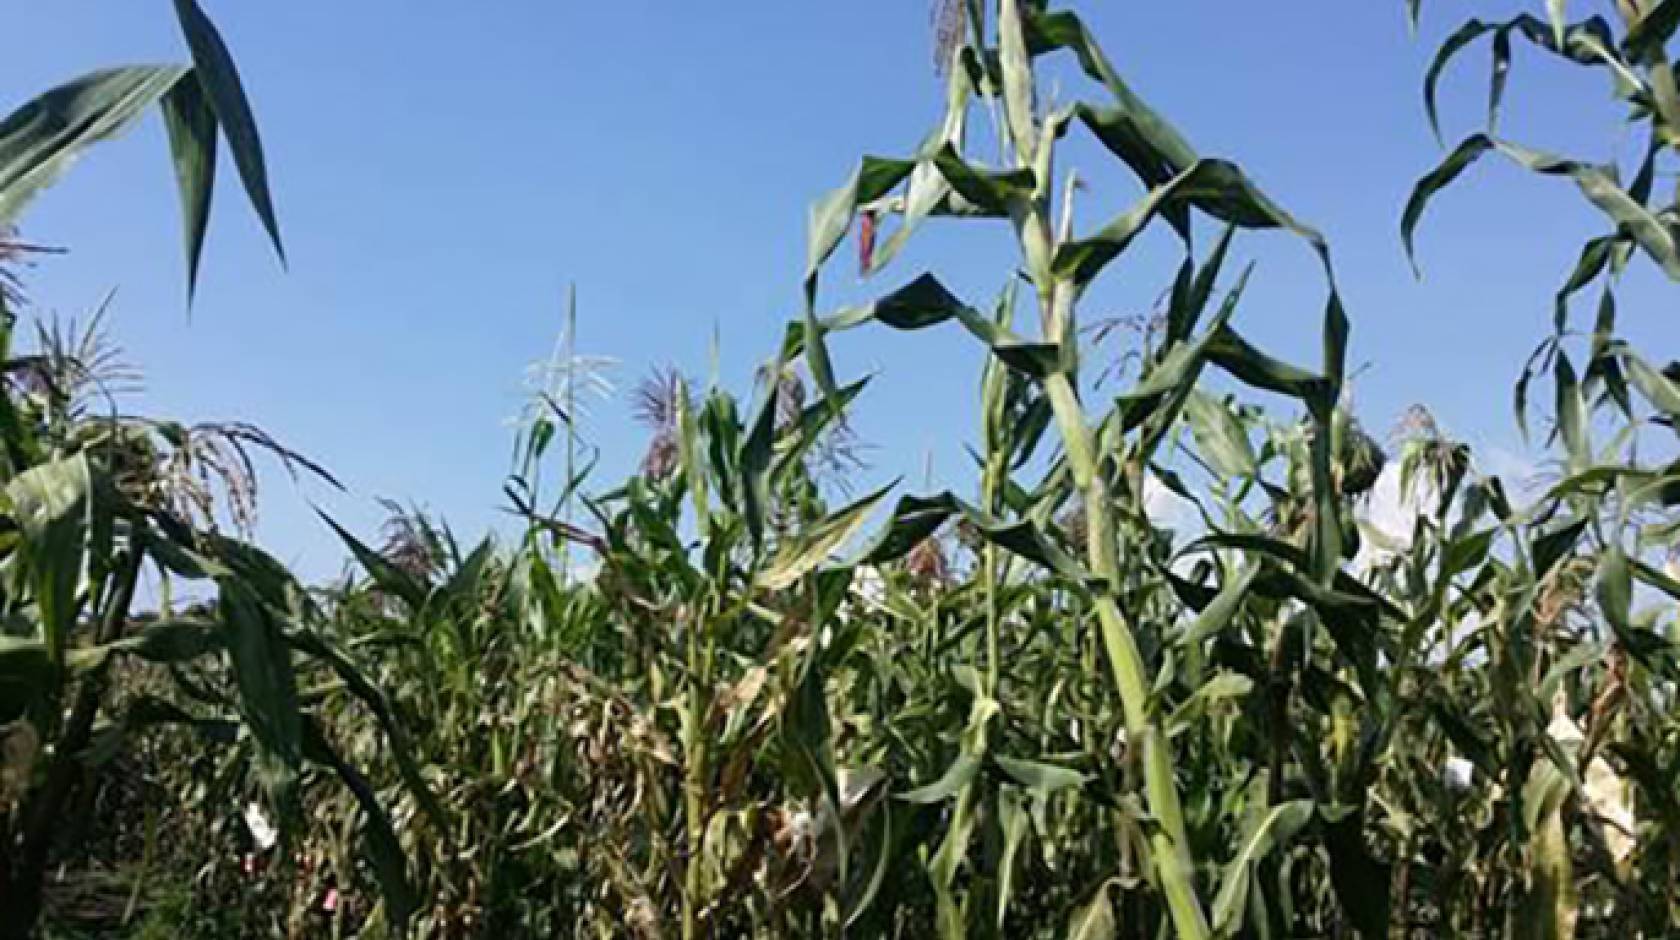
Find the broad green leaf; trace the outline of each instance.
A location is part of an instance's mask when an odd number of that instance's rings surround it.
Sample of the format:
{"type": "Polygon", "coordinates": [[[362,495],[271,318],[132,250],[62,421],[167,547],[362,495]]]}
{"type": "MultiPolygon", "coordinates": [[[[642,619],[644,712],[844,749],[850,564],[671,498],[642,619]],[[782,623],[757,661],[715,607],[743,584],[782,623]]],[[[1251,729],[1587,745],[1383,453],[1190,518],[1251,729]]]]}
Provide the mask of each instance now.
{"type": "Polygon", "coordinates": [[[297,680],[289,649],[271,612],[241,579],[224,579],[220,586],[220,612],[242,714],[260,747],[263,782],[277,793],[286,793],[295,777],[303,757],[303,719],[300,713],[297,680]]]}
{"type": "Polygon", "coordinates": [[[79,616],[79,596],[86,550],[86,534],[92,522],[91,471],[85,455],[78,455],[29,468],[10,481],[4,489],[24,539],[24,569],[28,574],[38,613],[40,636],[54,665],[63,667],[70,638],[79,616]]]}
{"type": "Polygon", "coordinates": [[[215,114],[204,95],[202,83],[190,78],[177,83],[161,103],[172,154],[181,205],[187,264],[189,304],[195,291],[214,189],[217,154],[217,123],[215,114]]]}
{"type": "Polygon", "coordinates": [[[1633,591],[1631,571],[1627,557],[1619,545],[1610,545],[1599,558],[1596,585],[1596,599],[1605,621],[1619,637],[1625,637],[1632,632],[1632,595],[1633,591]]]}
{"type": "Polygon", "coordinates": [[[1088,775],[1072,769],[1044,762],[994,755],[993,759],[999,767],[1011,780],[1037,795],[1046,796],[1067,789],[1078,789],[1089,779],[1088,775]]]}
{"type": "Polygon", "coordinates": [[[956,319],[970,334],[985,343],[998,358],[1013,369],[1035,377],[1048,375],[1061,367],[1061,352],[1055,344],[1028,341],[965,304],[949,292],[932,274],[924,273],[911,282],[868,305],[846,308],[819,320],[812,314],[790,331],[783,344],[782,355],[790,358],[804,350],[808,361],[819,349],[806,342],[807,336],[851,329],[873,322],[879,322],[894,329],[910,331],[925,329],[956,319]]]}
{"type": "Polygon", "coordinates": [[[41,190],[52,184],[87,146],[116,137],[130,127],[152,103],[159,101],[189,73],[184,67],[172,66],[137,66],[91,72],[39,95],[0,122],[0,223],[13,223],[27,204],[41,190]]]}
{"type": "Polygon", "coordinates": [[[277,254],[284,263],[285,253],[270,192],[266,163],[259,132],[234,61],[216,28],[195,0],[175,0],[175,10],[194,62],[194,73],[225,137],[249,200],[265,228],[277,254]]]}
{"type": "Polygon", "coordinates": [[[1031,195],[1036,185],[1036,178],[1030,169],[999,171],[977,169],[962,159],[954,145],[947,143],[935,157],[934,163],[951,188],[966,201],[983,212],[1000,216],[1007,215],[1011,202],[1031,195]]]}
{"type": "Polygon", "coordinates": [[[1554,305],[1554,328],[1560,333],[1565,329],[1569,299],[1605,271],[1620,240],[1619,236],[1605,236],[1590,240],[1584,245],[1576,266],[1567,280],[1557,293],[1554,305]]]}
{"type": "Polygon", "coordinates": [[[805,287],[807,307],[815,306],[817,279],[822,266],[842,241],[850,228],[858,207],[878,199],[909,177],[916,167],[916,161],[873,157],[865,157],[845,184],[827,194],[810,207],[807,229],[807,257],[805,287]]]}
{"type": "Polygon", "coordinates": [[[1173,641],[1176,646],[1194,646],[1202,641],[1223,631],[1235,615],[1260,571],[1259,565],[1252,565],[1241,574],[1229,578],[1213,598],[1173,641]]]}
{"type": "Polygon", "coordinates": [[[1243,836],[1235,855],[1225,868],[1212,908],[1212,921],[1215,930],[1225,933],[1237,928],[1246,907],[1255,867],[1277,847],[1286,844],[1313,816],[1314,804],[1308,800],[1297,800],[1271,807],[1253,828],[1243,836]]]}
{"type": "Polygon", "coordinates": [[[1491,59],[1492,74],[1489,85],[1486,125],[1490,135],[1497,129],[1500,109],[1508,82],[1511,65],[1511,31],[1509,26],[1496,31],[1492,42],[1491,59]]]}
{"type": "Polygon", "coordinates": [[[1296,220],[1259,190],[1236,165],[1223,160],[1202,159],[1153,189],[1139,202],[1089,238],[1068,242],[1057,248],[1053,266],[1056,275],[1082,287],[1089,284],[1105,266],[1124,252],[1155,217],[1176,205],[1196,209],[1236,227],[1258,230],[1282,228],[1306,240],[1329,271],[1328,250],[1322,234],[1296,220]]]}
{"type": "Polygon", "coordinates": [[[1457,179],[1465,169],[1494,147],[1494,140],[1483,134],[1476,134],[1465,139],[1436,168],[1419,180],[1415,186],[1402,215],[1401,231],[1404,248],[1416,274],[1421,275],[1414,243],[1415,231],[1431,198],[1457,179]]]}
{"type": "Polygon", "coordinates": [[[50,717],[42,711],[48,708],[49,696],[55,683],[55,665],[43,641],[0,635],[0,726],[28,715],[42,721],[50,717]]]}
{"type": "Polygon", "coordinates": [[[1661,371],[1652,366],[1625,344],[1613,343],[1609,349],[1613,352],[1619,354],[1626,369],[1628,378],[1652,407],[1671,418],[1680,419],[1680,384],[1671,380],[1661,371]]]}
{"type": "Polygon", "coordinates": [[[348,654],[325,638],[308,631],[298,630],[287,635],[287,642],[300,651],[325,663],[344,685],[345,689],[366,707],[385,734],[400,777],[414,799],[436,829],[447,841],[450,831],[450,819],[422,774],[418,760],[418,751],[386,695],[351,659],[348,654]]]}
{"type": "Polygon", "coordinates": [[[973,779],[981,767],[982,762],[979,756],[966,752],[960,754],[939,779],[921,787],[899,794],[897,798],[906,802],[918,804],[940,803],[955,795],[973,779]]]}
{"type": "Polygon", "coordinates": [[[766,569],[760,573],[759,582],[770,591],[783,590],[823,564],[861,529],[875,508],[896,483],[881,489],[811,525],[799,538],[790,540],[780,547],[766,569]]]}
{"type": "Polygon", "coordinates": [[[1189,698],[1175,709],[1165,722],[1165,727],[1169,736],[1175,736],[1189,729],[1194,721],[1204,714],[1207,706],[1223,699],[1244,697],[1252,691],[1254,683],[1248,676],[1233,672],[1221,672],[1198,688],[1189,698]]]}
{"type": "Polygon", "coordinates": [[[1308,403],[1328,401],[1335,387],[1329,378],[1315,374],[1281,361],[1261,351],[1227,325],[1212,337],[1206,349],[1208,359],[1241,381],[1256,388],[1296,398],[1308,403]]]}
{"type": "Polygon", "coordinates": [[[996,519],[947,492],[928,497],[902,496],[886,525],[841,566],[861,564],[880,564],[900,558],[935,532],[948,520],[959,515],[971,523],[982,537],[1004,549],[1077,582],[1083,582],[1085,575],[1081,566],[1028,519],[1009,522],[996,519]]]}
{"type": "Polygon", "coordinates": [[[1186,415],[1198,446],[1198,452],[1210,465],[1215,472],[1226,478],[1238,478],[1250,476],[1256,472],[1257,464],[1246,429],[1227,403],[1203,392],[1192,390],[1187,403],[1186,415]]]}
{"type": "Polygon", "coordinates": [[[1586,406],[1575,371],[1567,356],[1560,351],[1555,358],[1554,369],[1557,431],[1568,458],[1570,470],[1575,473],[1584,470],[1590,465],[1592,456],[1588,435],[1586,406]]]}

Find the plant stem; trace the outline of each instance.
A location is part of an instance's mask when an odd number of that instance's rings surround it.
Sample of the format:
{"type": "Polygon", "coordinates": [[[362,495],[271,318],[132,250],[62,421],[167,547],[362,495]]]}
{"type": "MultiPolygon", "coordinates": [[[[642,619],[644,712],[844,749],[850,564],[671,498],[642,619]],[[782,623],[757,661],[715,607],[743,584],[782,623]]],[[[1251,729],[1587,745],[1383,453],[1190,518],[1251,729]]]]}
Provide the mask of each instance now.
{"type": "MultiPolygon", "coordinates": [[[[93,783],[83,772],[80,756],[90,743],[93,725],[107,687],[107,672],[103,666],[81,681],[66,729],[55,745],[53,760],[40,791],[29,798],[24,811],[24,830],[14,858],[8,858],[5,867],[8,877],[0,885],[0,940],[25,940],[32,935],[39,917],[50,850],[64,810],[79,787],[93,783]]],[[[105,608],[96,619],[95,645],[102,645],[116,640],[127,620],[144,556],[138,547],[131,544],[105,608]]]]}
{"type": "MultiPolygon", "coordinates": [[[[1069,372],[1061,370],[1044,379],[1063,443],[1068,465],[1085,506],[1088,562],[1095,576],[1094,599],[1102,637],[1124,712],[1128,749],[1141,749],[1147,805],[1161,827],[1149,837],[1153,865],[1180,939],[1201,940],[1210,934],[1194,885],[1194,867],[1172,765],[1169,742],[1151,720],[1148,709],[1149,687],[1141,653],[1116,595],[1120,572],[1108,481],[1099,467],[1092,435],[1069,372]]],[[[1064,282],[1052,285],[1045,324],[1046,336],[1068,343],[1073,336],[1073,285],[1064,282]]]]}

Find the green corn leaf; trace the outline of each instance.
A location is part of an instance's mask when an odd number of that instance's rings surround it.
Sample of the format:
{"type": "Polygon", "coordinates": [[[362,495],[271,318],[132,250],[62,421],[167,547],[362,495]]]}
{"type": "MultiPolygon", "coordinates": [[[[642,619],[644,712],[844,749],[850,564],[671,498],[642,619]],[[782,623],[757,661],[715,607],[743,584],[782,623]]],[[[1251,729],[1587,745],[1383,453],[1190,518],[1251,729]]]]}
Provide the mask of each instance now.
{"type": "Polygon", "coordinates": [[[304,745],[310,760],[332,769],[351,792],[361,811],[361,848],[379,886],[387,919],[398,936],[405,935],[410,922],[422,904],[422,898],[411,880],[407,858],[390,820],[370,782],[334,750],[313,720],[304,723],[304,745]]]}
{"type": "Polygon", "coordinates": [[[385,693],[358,668],[348,654],[325,638],[308,631],[295,631],[287,635],[287,642],[295,648],[326,663],[348,691],[360,701],[374,717],[390,744],[391,752],[403,783],[436,830],[447,842],[450,837],[450,818],[425,780],[416,756],[418,752],[402,722],[398,718],[385,693]]]}
{"type": "Polygon", "coordinates": [[[1569,302],[1572,297],[1605,271],[1617,246],[1621,241],[1620,236],[1604,236],[1590,240],[1584,245],[1576,265],[1569,277],[1557,293],[1554,306],[1554,328],[1561,333],[1565,328],[1569,302]]]}
{"type": "Polygon", "coordinates": [[[217,120],[199,82],[190,78],[177,82],[160,103],[169,139],[181,205],[187,264],[189,305],[196,288],[214,188],[217,153],[217,120]]]}
{"type": "Polygon", "coordinates": [[[1072,769],[1044,762],[994,755],[992,759],[1008,778],[1038,796],[1045,796],[1065,790],[1081,788],[1089,779],[1088,775],[1072,769]]]}
{"type": "Polygon", "coordinates": [[[896,797],[905,802],[924,805],[943,802],[958,793],[975,777],[982,764],[981,758],[977,755],[965,752],[959,755],[956,759],[938,779],[924,786],[900,794],[896,797]]]}
{"type": "Polygon", "coordinates": [[[1330,855],[1330,878],[1342,912],[1363,938],[1379,938],[1388,936],[1393,865],[1374,859],[1365,846],[1363,813],[1354,811],[1324,826],[1324,843],[1330,855]]]}
{"type": "Polygon", "coordinates": [[[1007,522],[994,518],[947,492],[928,497],[902,496],[886,525],[858,551],[852,560],[842,563],[842,568],[860,564],[880,564],[900,558],[931,535],[950,518],[961,515],[972,524],[983,538],[1011,552],[1079,583],[1084,581],[1085,573],[1078,563],[1052,541],[1030,519],[1007,522]]]}
{"type": "Polygon", "coordinates": [[[0,725],[28,716],[43,721],[55,680],[56,667],[45,643],[40,640],[0,635],[0,725]]]}
{"type": "Polygon", "coordinates": [[[1224,699],[1245,697],[1253,690],[1254,682],[1247,676],[1233,672],[1221,672],[1197,689],[1192,695],[1176,708],[1166,721],[1164,726],[1169,737],[1176,736],[1191,728],[1194,722],[1202,716],[1210,704],[1224,699]]]}
{"type": "Polygon", "coordinates": [[[1643,583],[1662,592],[1672,599],[1680,601],[1680,581],[1670,577],[1642,562],[1637,559],[1630,559],[1630,565],[1634,575],[1643,583]]]}
{"type": "Polygon", "coordinates": [[[1401,234],[1406,253],[1416,273],[1421,276],[1415,249],[1415,231],[1431,198],[1457,179],[1469,166],[1494,147],[1492,139],[1481,133],[1465,138],[1439,166],[1423,177],[1415,186],[1402,215],[1401,234]]]}
{"type": "Polygon", "coordinates": [[[1680,25],[1680,0],[1660,0],[1656,5],[1648,8],[1640,19],[1630,28],[1623,41],[1622,47],[1626,58],[1636,63],[1650,64],[1660,56],[1680,25]]]}
{"type": "Polygon", "coordinates": [[[244,581],[230,578],[221,583],[220,612],[243,716],[260,746],[261,769],[265,784],[275,793],[286,793],[295,778],[303,756],[303,720],[299,710],[299,697],[290,650],[271,614],[244,581]]]}
{"type": "Polygon", "coordinates": [[[1233,859],[1226,866],[1212,907],[1212,921],[1215,930],[1223,933],[1234,930],[1239,924],[1248,902],[1248,897],[1255,874],[1255,867],[1277,848],[1286,844],[1312,818],[1314,805],[1311,801],[1297,800],[1271,807],[1248,834],[1244,836],[1233,859]]]}
{"type": "MultiPolygon", "coordinates": [[[[770,504],[769,479],[774,453],[777,389],[773,380],[764,391],[749,425],[747,436],[741,441],[735,464],[739,477],[737,485],[741,501],[741,511],[755,545],[762,538],[766,513],[770,504]]],[[[769,374],[774,377],[782,374],[783,362],[777,362],[769,374]]],[[[835,389],[825,389],[825,395],[832,395],[835,389]]]]}
{"type": "Polygon", "coordinates": [[[1030,169],[1018,169],[999,171],[977,169],[963,160],[954,145],[947,143],[935,157],[934,164],[952,189],[966,201],[981,212],[996,216],[1006,216],[1012,203],[1020,199],[1030,197],[1036,187],[1036,178],[1030,169]]]}
{"type": "Polygon", "coordinates": [[[1253,387],[1299,399],[1307,403],[1333,400],[1334,386],[1329,378],[1312,373],[1281,361],[1259,350],[1227,324],[1214,334],[1206,348],[1206,357],[1236,378],[1253,387]]]}
{"type": "Polygon", "coordinates": [[[1450,61],[1467,46],[1496,27],[1476,19],[1470,19],[1445,40],[1437,52],[1426,73],[1424,88],[1425,108],[1430,126],[1438,142],[1442,140],[1437,101],[1439,79],[1450,61]]]}
{"type": "Polygon", "coordinates": [[[1461,712],[1457,704],[1443,695],[1430,700],[1430,713],[1454,747],[1482,773],[1496,779],[1500,771],[1494,749],[1461,712]]]}
{"type": "Polygon", "coordinates": [[[92,521],[91,472],[86,456],[78,455],[29,468],[6,484],[5,491],[24,542],[23,570],[28,574],[40,622],[39,631],[51,661],[58,667],[64,666],[68,644],[79,614],[78,598],[86,552],[86,537],[92,521]]]}
{"type": "Polygon", "coordinates": [[[813,524],[799,537],[783,545],[765,570],[760,573],[759,582],[768,590],[783,590],[827,562],[830,556],[848,541],[861,529],[877,506],[896,485],[896,481],[813,524]]]}
{"type": "Polygon", "coordinates": [[[12,223],[37,193],[52,184],[88,146],[117,136],[132,126],[148,107],[166,96],[189,71],[181,66],[133,66],[91,72],[39,95],[0,122],[0,223],[12,223]]]}
{"type": "Polygon", "coordinates": [[[1234,479],[1251,476],[1256,472],[1257,463],[1247,431],[1227,403],[1200,391],[1192,391],[1187,401],[1186,414],[1198,446],[1198,452],[1221,477],[1234,479]]]}
{"type": "MultiPolygon", "coordinates": [[[[1182,296],[1175,290],[1168,312],[1167,343],[1175,344],[1188,338],[1206,307],[1222,270],[1236,231],[1236,225],[1228,224],[1222,228],[1219,238],[1201,266],[1194,274],[1182,296]]],[[[1245,269],[1238,286],[1245,284],[1252,271],[1252,262],[1245,269]]],[[[1188,272],[1193,265],[1193,259],[1186,259],[1184,270],[1188,272]]],[[[1241,290],[1233,288],[1230,294],[1240,296],[1241,290]]]]}
{"type": "Polygon", "coordinates": [[[1457,179],[1469,165],[1491,151],[1497,151],[1530,171],[1544,175],[1567,177],[1574,181],[1587,199],[1628,235],[1673,279],[1680,280],[1680,245],[1670,227],[1618,185],[1612,174],[1603,168],[1536,151],[1476,133],[1467,138],[1437,167],[1416,184],[1402,216],[1402,237],[1408,256],[1416,267],[1413,239],[1416,227],[1432,197],[1457,179]]]}
{"type": "Polygon", "coordinates": [[[1176,205],[1198,210],[1234,226],[1252,230],[1283,229],[1302,237],[1310,244],[1329,270],[1328,251],[1321,233],[1302,224],[1262,193],[1236,165],[1222,160],[1206,159],[1198,161],[1167,181],[1155,187],[1135,205],[1091,237],[1062,244],[1057,250],[1052,266],[1055,274],[1082,287],[1089,284],[1105,266],[1122,254],[1155,217],[1176,205]]]}
{"type": "Polygon", "coordinates": [[[998,863],[997,909],[995,923],[999,929],[1003,928],[1009,904],[1015,889],[1018,856],[1030,826],[1030,819],[1017,790],[1006,787],[998,791],[997,802],[1000,826],[1004,839],[1003,848],[998,863]]]}
{"type": "Polygon", "coordinates": [[[1565,448],[1571,472],[1580,472],[1591,464],[1591,448],[1588,438],[1586,405],[1580,389],[1578,378],[1568,357],[1560,351],[1555,358],[1554,371],[1558,436],[1565,448]]]}
{"type": "Polygon", "coordinates": [[[1486,122],[1487,131],[1491,134],[1497,129],[1500,109],[1508,82],[1511,65],[1511,32],[1509,27],[1498,29],[1494,34],[1491,53],[1491,66],[1492,72],[1490,80],[1486,122]]]}
{"type": "Polygon", "coordinates": [[[1175,645],[1184,647],[1193,646],[1210,637],[1222,632],[1231,622],[1260,572],[1260,567],[1256,565],[1246,569],[1242,574],[1229,578],[1213,598],[1173,641],[1175,645]]]}
{"type": "Polygon", "coordinates": [[[1596,582],[1596,599],[1606,622],[1619,637],[1624,637],[1632,633],[1632,577],[1628,559],[1620,546],[1613,544],[1600,556],[1596,582]]]}
{"type": "Polygon", "coordinates": [[[859,206],[880,199],[911,175],[916,166],[916,161],[865,156],[846,183],[826,195],[810,207],[807,227],[807,259],[805,285],[808,307],[815,304],[817,279],[822,266],[836,249],[850,228],[859,206]]]}
{"type": "Polygon", "coordinates": [[[317,514],[328,524],[350,550],[352,554],[378,587],[401,599],[413,612],[423,608],[431,589],[409,572],[393,564],[389,560],[360,541],[325,513],[317,509],[317,514]]]}
{"type": "Polygon", "coordinates": [[[1641,357],[1630,347],[1623,343],[1615,342],[1607,346],[1607,351],[1620,357],[1626,371],[1628,379],[1653,408],[1673,419],[1680,419],[1680,384],[1672,380],[1641,357]]]}
{"type": "Polygon", "coordinates": [[[285,253],[270,192],[266,163],[259,132],[234,61],[217,29],[194,0],[174,0],[177,17],[194,62],[194,73],[225,137],[250,203],[266,230],[277,254],[284,264],[285,253]]]}

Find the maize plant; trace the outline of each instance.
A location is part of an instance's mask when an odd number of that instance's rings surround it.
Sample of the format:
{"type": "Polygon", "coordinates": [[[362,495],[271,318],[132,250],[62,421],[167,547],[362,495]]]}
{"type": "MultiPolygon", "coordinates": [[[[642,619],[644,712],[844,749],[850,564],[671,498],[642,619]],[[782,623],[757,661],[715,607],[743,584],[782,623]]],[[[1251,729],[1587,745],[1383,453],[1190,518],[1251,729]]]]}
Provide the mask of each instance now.
{"type": "MultiPolygon", "coordinates": [[[[1631,170],[1539,153],[1482,129],[1420,179],[1400,221],[1407,253],[1429,202],[1486,154],[1572,181],[1609,222],[1563,281],[1547,335],[1515,382],[1517,422],[1554,456],[1538,480],[1501,478],[1421,405],[1387,449],[1364,429],[1343,381],[1350,334],[1327,242],[1227,159],[1202,154],[1126,81],[1077,15],[1030,0],[944,0],[934,14],[945,111],[906,156],[871,156],[810,210],[802,301],[747,396],[661,372],[637,392],[652,439],[636,473],[610,486],[579,462],[573,406],[550,399],[523,420],[506,489],[512,535],[463,548],[447,525],[404,509],[379,544],[339,530],[361,573],[308,592],[191,522],[187,535],[131,510],[107,530],[179,572],[203,570],[222,590],[220,636],[243,636],[238,597],[255,595],[289,668],[306,760],[350,785],[294,787],[296,811],[267,868],[196,876],[195,898],[259,897],[242,929],[299,936],[898,937],[1662,937],[1680,930],[1680,726],[1676,722],[1674,507],[1680,503],[1680,366],[1649,360],[1618,333],[1617,285],[1639,263],[1680,278],[1680,209],[1665,192],[1680,118],[1668,56],[1680,2],[1619,2],[1599,17],[1550,1],[1543,14],[1468,23],[1448,37],[1423,82],[1430,121],[1445,70],[1471,43],[1488,40],[1495,118],[1519,48],[1602,72],[1648,142],[1631,170]],[[853,403],[872,392],[867,379],[846,382],[828,347],[834,333],[936,329],[981,344],[971,489],[852,493],[853,403]],[[1246,245],[1269,236],[1298,241],[1324,268],[1320,361],[1302,366],[1271,355],[1245,336],[1246,245]],[[932,225],[981,226],[1017,248],[990,298],[962,300],[932,271],[902,275],[868,303],[831,308],[821,287],[842,248],[867,278],[888,278],[908,241],[932,225]],[[1110,322],[1087,313],[1088,292],[1120,277],[1161,288],[1161,310],[1119,353],[1110,322]],[[1117,169],[1138,182],[1142,198],[1120,206],[1079,184],[1117,169]],[[1153,271],[1134,247],[1150,232],[1177,247],[1176,265],[1153,271]],[[1402,497],[1404,528],[1385,527],[1368,506],[1385,486],[1402,497]],[[1575,298],[1597,289],[1592,330],[1572,325],[1575,298]],[[1064,165],[1076,134],[1107,167],[1064,165]],[[1047,93],[1047,75],[1076,75],[1078,94],[1047,93]]],[[[202,733],[231,713],[249,718],[224,760],[190,766],[177,730],[154,770],[181,797],[175,817],[208,847],[263,843],[261,819],[229,819],[276,771],[276,720],[243,699],[258,673],[230,639],[228,659],[169,670],[193,695],[180,709],[202,733]]],[[[176,649],[145,639],[181,618],[165,618],[135,638],[63,644],[65,672],[176,649]]],[[[20,511],[17,569],[41,619],[58,599],[28,552],[49,537],[20,511]]],[[[164,443],[122,467],[177,467],[180,430],[156,431],[164,443]]],[[[90,425],[86,418],[36,419],[44,440],[90,425]]],[[[84,603],[113,604],[99,581],[84,603]]]]}

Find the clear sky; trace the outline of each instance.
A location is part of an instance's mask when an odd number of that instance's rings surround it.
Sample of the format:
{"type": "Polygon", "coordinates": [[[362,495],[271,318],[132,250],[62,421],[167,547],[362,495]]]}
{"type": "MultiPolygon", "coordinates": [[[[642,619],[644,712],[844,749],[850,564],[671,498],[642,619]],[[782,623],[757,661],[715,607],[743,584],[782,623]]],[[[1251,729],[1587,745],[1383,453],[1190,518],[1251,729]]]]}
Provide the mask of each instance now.
{"type": "MultiPolygon", "coordinates": [[[[714,330],[720,337],[724,380],[741,390],[797,308],[806,205],[845,177],[860,153],[907,153],[939,114],[942,90],[931,68],[929,6],[921,0],[794,2],[320,0],[262,3],[205,0],[238,59],[264,135],[291,269],[279,269],[225,165],[197,305],[187,318],[176,199],[159,121],[93,153],[23,218],[28,237],[73,249],[29,274],[39,305],[74,315],[116,287],[115,333],[149,377],[136,409],[169,416],[252,420],[332,468],[352,490],[343,496],[270,478],[262,538],[309,575],[338,571],[341,552],[304,501],[317,501],[364,534],[378,525],[377,495],[419,502],[473,535],[497,521],[523,367],[551,350],[568,281],[579,285],[581,351],[619,357],[621,389],[666,362],[704,377],[714,330]]],[[[1380,433],[1414,400],[1429,403],[1451,430],[1507,455],[1518,452],[1508,391],[1526,354],[1547,328],[1550,298],[1581,242],[1604,228],[1569,186],[1489,163],[1439,202],[1420,239],[1426,280],[1414,280],[1401,253],[1396,224],[1411,181],[1441,157],[1423,117],[1419,84],[1431,53],[1464,5],[1437,5],[1419,39],[1409,37],[1398,0],[1080,4],[1119,69],[1206,154],[1238,158],[1275,198],[1329,234],[1352,317],[1359,413],[1380,433]]],[[[878,476],[964,482],[977,357],[962,335],[875,333],[847,337],[835,347],[842,377],[880,370],[856,417],[878,476]]],[[[1,97],[8,109],[48,85],[102,64],[185,59],[166,0],[82,0],[14,5],[1,97]]],[[[1504,131],[1513,138],[1599,161],[1628,153],[1605,82],[1519,51],[1504,131]]],[[[1263,343],[1312,365],[1323,289],[1309,255],[1282,236],[1259,236],[1244,252],[1261,263],[1238,323],[1263,343]]],[[[1004,231],[967,229],[934,235],[866,286],[841,262],[829,301],[888,289],[927,266],[976,303],[998,290],[1010,256],[1004,231]]],[[[1161,242],[1090,295],[1088,316],[1145,308],[1176,263],[1161,242]]],[[[1635,339],[1666,358],[1678,332],[1651,275],[1639,273],[1624,296],[1624,321],[1635,339]]],[[[1449,77],[1443,106],[1450,139],[1479,125],[1488,72],[1485,52],[1466,56],[1449,77]]],[[[620,397],[593,422],[607,480],[632,466],[643,446],[620,397]]],[[[1097,225],[1138,195],[1116,175],[1097,172],[1079,210],[1082,225],[1097,225]]],[[[1060,97],[1097,94],[1069,78],[1060,97]]],[[[1068,153],[1075,164],[1097,158],[1083,143],[1068,153]]]]}

